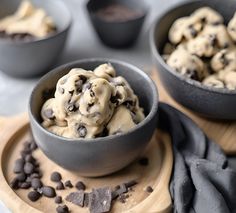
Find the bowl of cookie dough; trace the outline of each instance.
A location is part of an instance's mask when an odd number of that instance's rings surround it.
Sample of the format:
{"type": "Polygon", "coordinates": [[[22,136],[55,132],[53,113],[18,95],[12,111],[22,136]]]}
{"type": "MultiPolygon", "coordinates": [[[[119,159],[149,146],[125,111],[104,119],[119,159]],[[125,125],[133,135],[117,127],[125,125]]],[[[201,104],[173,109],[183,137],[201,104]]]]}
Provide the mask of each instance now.
{"type": "Polygon", "coordinates": [[[232,120],[236,119],[235,109],[236,105],[236,17],[236,2],[232,0],[220,1],[222,0],[211,0],[207,1],[201,0],[196,1],[181,3],[166,12],[157,18],[152,27],[150,35],[150,42],[153,59],[153,61],[156,66],[161,80],[165,88],[172,97],[178,102],[184,106],[204,116],[215,119],[232,120]]]}
{"type": "Polygon", "coordinates": [[[130,64],[120,61],[108,59],[84,59],[61,66],[51,71],[40,80],[34,89],[31,95],[29,105],[29,114],[31,127],[34,139],[43,152],[52,160],[66,169],[78,172],[81,176],[101,176],[109,174],[122,169],[136,159],[143,151],[149,142],[156,127],[157,120],[158,98],[156,87],[152,80],[141,70],[130,64]]]}
{"type": "Polygon", "coordinates": [[[54,64],[64,47],[72,20],[70,12],[66,6],[62,1],[51,0],[49,5],[48,0],[10,0],[12,1],[5,0],[1,0],[0,19],[0,70],[11,76],[24,78],[38,76],[48,71],[49,68],[54,64]]]}

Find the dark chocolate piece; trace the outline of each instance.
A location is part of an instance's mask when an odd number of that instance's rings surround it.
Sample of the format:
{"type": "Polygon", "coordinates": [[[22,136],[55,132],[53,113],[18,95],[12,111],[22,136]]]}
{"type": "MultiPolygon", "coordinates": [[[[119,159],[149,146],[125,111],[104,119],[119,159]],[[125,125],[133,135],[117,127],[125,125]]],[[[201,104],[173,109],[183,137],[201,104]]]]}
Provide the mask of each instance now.
{"type": "Polygon", "coordinates": [[[27,182],[24,182],[20,184],[20,188],[23,189],[29,189],[31,187],[31,183],[27,182]]]}
{"type": "Polygon", "coordinates": [[[56,209],[57,213],[69,213],[69,208],[65,205],[61,206],[58,206],[56,209]]]}
{"type": "Polygon", "coordinates": [[[127,188],[129,188],[137,184],[137,181],[135,180],[131,180],[131,181],[124,183],[127,188]]]}
{"type": "Polygon", "coordinates": [[[34,167],[32,163],[28,162],[26,162],[24,166],[24,170],[25,174],[32,174],[34,171],[34,167]]]}
{"type": "Polygon", "coordinates": [[[43,185],[40,179],[38,178],[34,178],[31,180],[31,184],[32,188],[36,190],[42,187],[43,185]]]}
{"type": "Polygon", "coordinates": [[[33,154],[27,154],[24,159],[25,159],[26,162],[30,162],[30,163],[34,164],[36,160],[35,159],[32,155],[33,154]]]}
{"type": "Polygon", "coordinates": [[[73,192],[68,195],[65,199],[70,202],[76,205],[83,207],[84,205],[84,191],[80,190],[79,192],[73,192]]]}
{"type": "Polygon", "coordinates": [[[78,181],[75,186],[78,190],[83,190],[83,192],[86,188],[85,184],[81,181],[78,181]]]}
{"type": "Polygon", "coordinates": [[[150,186],[148,186],[147,185],[146,190],[148,193],[152,193],[153,192],[153,188],[150,186]]]}
{"type": "Polygon", "coordinates": [[[56,201],[54,202],[58,204],[62,203],[62,197],[60,196],[56,196],[54,201],[56,201]]]}
{"type": "Polygon", "coordinates": [[[30,200],[33,202],[37,201],[41,196],[39,192],[35,191],[30,191],[28,194],[29,201],[30,200]]]}
{"type": "Polygon", "coordinates": [[[57,183],[56,190],[64,190],[65,189],[64,185],[61,181],[57,183]]]}
{"type": "Polygon", "coordinates": [[[40,189],[42,190],[42,194],[47,197],[52,198],[56,196],[56,193],[54,188],[49,186],[44,186],[40,189]]]}
{"type": "Polygon", "coordinates": [[[24,164],[25,163],[23,159],[21,157],[19,160],[18,158],[15,162],[14,169],[13,168],[14,173],[22,173],[23,172],[24,164]]]}
{"type": "Polygon", "coordinates": [[[147,157],[143,157],[139,159],[139,164],[143,166],[147,166],[149,163],[149,159],[147,157]]]}
{"type": "Polygon", "coordinates": [[[60,173],[58,172],[54,172],[51,174],[51,178],[50,176],[51,181],[56,182],[62,181],[61,180],[62,178],[60,173]]]}
{"type": "Polygon", "coordinates": [[[27,176],[26,177],[25,173],[21,172],[23,173],[19,173],[16,177],[16,179],[19,179],[17,180],[21,182],[25,181],[27,176]]]}
{"type": "Polygon", "coordinates": [[[13,189],[19,189],[19,180],[16,178],[14,178],[10,183],[10,187],[13,189]]]}
{"type": "Polygon", "coordinates": [[[70,180],[67,180],[64,185],[69,188],[73,188],[73,186],[70,180]]]}

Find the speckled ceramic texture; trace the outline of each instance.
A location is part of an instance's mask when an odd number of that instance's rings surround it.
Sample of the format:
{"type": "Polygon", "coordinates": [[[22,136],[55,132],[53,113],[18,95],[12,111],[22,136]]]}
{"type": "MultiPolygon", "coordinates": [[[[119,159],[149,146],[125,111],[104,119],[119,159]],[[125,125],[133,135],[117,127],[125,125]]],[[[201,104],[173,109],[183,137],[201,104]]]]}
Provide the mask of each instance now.
{"type": "MultiPolygon", "coordinates": [[[[9,75],[22,78],[29,77],[37,76],[49,71],[49,68],[53,65],[60,54],[63,50],[71,23],[71,15],[69,11],[63,1],[57,0],[50,0],[50,4],[47,0],[32,0],[33,4],[37,7],[44,8],[48,15],[52,17],[58,29],[58,32],[52,35],[45,38],[32,41],[23,41],[25,40],[17,41],[0,38],[0,70],[4,72],[9,75]]],[[[0,19],[6,16],[14,13],[18,7],[21,1],[19,0],[0,0],[0,19]]]]}
{"type": "Polygon", "coordinates": [[[202,0],[192,2],[182,3],[171,9],[167,12],[157,18],[152,27],[150,34],[150,43],[153,57],[153,61],[156,66],[163,84],[168,93],[178,102],[186,107],[207,117],[218,119],[232,120],[236,119],[236,115],[235,111],[236,107],[236,91],[230,91],[226,89],[219,89],[207,87],[198,82],[185,77],[181,75],[167,65],[162,58],[161,54],[163,47],[167,40],[169,29],[174,21],[179,18],[190,14],[197,9],[204,6],[209,6],[222,14],[227,24],[234,14],[236,10],[236,1],[232,0],[210,0],[206,1],[202,0]]]}
{"type": "Polygon", "coordinates": [[[130,46],[135,43],[139,35],[146,16],[148,12],[148,8],[146,4],[145,4],[143,0],[102,0],[96,1],[98,0],[90,0],[87,4],[87,8],[89,17],[94,28],[102,42],[107,45],[111,47],[118,48],[122,48],[130,46]],[[98,9],[102,8],[111,3],[115,3],[125,5],[130,8],[139,10],[143,12],[143,15],[135,19],[127,21],[121,22],[109,22],[102,19],[98,17],[94,14],[98,9]]]}
{"type": "Polygon", "coordinates": [[[76,171],[83,176],[100,176],[109,174],[119,170],[126,166],[136,159],[148,144],[156,127],[158,103],[158,95],[155,84],[153,82],[144,72],[134,66],[120,61],[107,59],[85,59],[61,66],[53,70],[47,74],[38,82],[31,95],[29,105],[29,115],[32,132],[36,142],[45,154],[52,160],[66,169],[76,171]],[[40,113],[43,102],[42,94],[45,89],[54,89],[57,81],[71,69],[77,67],[92,70],[99,65],[108,62],[112,63],[118,74],[126,78],[137,95],[140,101],[140,105],[144,108],[145,112],[146,118],[134,128],[126,133],[93,139],[69,139],[61,137],[51,133],[42,127],[40,123],[41,123],[40,113]]]}

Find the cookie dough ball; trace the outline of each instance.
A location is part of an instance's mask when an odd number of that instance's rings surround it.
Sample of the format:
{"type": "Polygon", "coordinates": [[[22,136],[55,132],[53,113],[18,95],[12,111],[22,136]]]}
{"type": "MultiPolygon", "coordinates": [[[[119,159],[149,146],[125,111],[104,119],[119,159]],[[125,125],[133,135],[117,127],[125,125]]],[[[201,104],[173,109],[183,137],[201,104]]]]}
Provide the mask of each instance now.
{"type": "Polygon", "coordinates": [[[196,17],[203,22],[207,24],[217,25],[218,24],[222,24],[223,22],[223,17],[217,12],[209,7],[204,7],[200,8],[196,10],[195,11],[192,15],[192,16],[196,17]]]}
{"type": "Polygon", "coordinates": [[[205,78],[202,83],[207,86],[217,88],[223,88],[225,87],[223,82],[218,78],[218,75],[214,74],[216,75],[211,75],[205,78]]]}
{"type": "Polygon", "coordinates": [[[236,12],[233,17],[229,22],[227,28],[229,34],[235,43],[236,41],[236,12]]]}
{"type": "Polygon", "coordinates": [[[236,70],[236,48],[233,48],[229,49],[224,49],[215,54],[213,58],[212,58],[210,63],[211,65],[212,70],[216,71],[214,72],[219,72],[219,71],[224,69],[229,70],[236,70]]]}
{"type": "Polygon", "coordinates": [[[227,89],[231,90],[235,90],[236,88],[236,72],[231,70],[221,70],[218,75],[220,80],[222,80],[224,83],[227,89]]]}
{"type": "Polygon", "coordinates": [[[189,77],[196,80],[201,80],[206,74],[206,70],[203,62],[200,58],[195,55],[193,55],[186,50],[186,49],[182,47],[178,47],[170,56],[168,60],[167,59],[167,64],[181,74],[189,77]]]}
{"type": "Polygon", "coordinates": [[[198,34],[202,29],[203,25],[201,21],[196,17],[184,17],[176,20],[171,27],[169,31],[169,39],[171,43],[176,44],[177,44],[184,40],[188,40],[196,37],[198,34]]]}

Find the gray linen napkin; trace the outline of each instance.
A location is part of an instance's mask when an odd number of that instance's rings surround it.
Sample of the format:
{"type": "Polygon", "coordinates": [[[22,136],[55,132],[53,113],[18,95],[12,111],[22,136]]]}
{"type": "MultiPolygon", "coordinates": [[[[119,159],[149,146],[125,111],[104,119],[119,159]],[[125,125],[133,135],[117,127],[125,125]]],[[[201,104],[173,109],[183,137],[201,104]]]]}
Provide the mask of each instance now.
{"type": "Polygon", "coordinates": [[[170,187],[171,194],[173,201],[174,212],[179,213],[236,213],[236,171],[235,171],[227,166],[227,159],[218,145],[208,138],[206,136],[202,131],[192,120],[176,109],[164,103],[159,103],[159,119],[158,124],[161,129],[168,131],[171,136],[174,154],[174,165],[170,187]]]}

